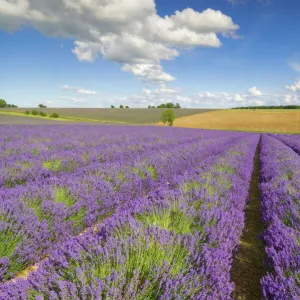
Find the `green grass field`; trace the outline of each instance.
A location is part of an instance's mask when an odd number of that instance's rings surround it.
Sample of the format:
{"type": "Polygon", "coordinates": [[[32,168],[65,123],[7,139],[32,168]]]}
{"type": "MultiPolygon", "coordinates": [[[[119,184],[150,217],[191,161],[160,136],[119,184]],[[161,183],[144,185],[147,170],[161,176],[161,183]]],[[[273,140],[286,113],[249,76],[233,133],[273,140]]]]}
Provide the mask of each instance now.
{"type": "MultiPolygon", "coordinates": [[[[18,108],[14,109],[8,108],[10,109],[2,109],[2,111],[22,113],[23,112],[34,109],[45,112],[48,114],[57,113],[64,119],[70,118],[73,122],[77,119],[80,121],[95,121],[115,123],[128,123],[141,124],[156,123],[160,121],[160,116],[163,109],[156,109],[140,108],[142,109],[134,108],[126,109],[94,108],[48,108],[44,109],[34,108],[18,108]]],[[[175,109],[175,113],[178,118],[192,115],[210,111],[211,110],[205,109],[175,109]]]]}

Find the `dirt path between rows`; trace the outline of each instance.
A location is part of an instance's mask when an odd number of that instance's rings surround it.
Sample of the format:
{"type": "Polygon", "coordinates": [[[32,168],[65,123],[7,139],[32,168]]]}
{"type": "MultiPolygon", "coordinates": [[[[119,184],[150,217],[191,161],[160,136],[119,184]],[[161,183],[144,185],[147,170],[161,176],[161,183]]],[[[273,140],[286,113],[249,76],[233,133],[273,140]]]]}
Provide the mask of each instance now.
{"type": "Polygon", "coordinates": [[[246,221],[242,237],[241,237],[239,250],[233,261],[233,265],[231,275],[232,280],[235,284],[235,289],[233,294],[233,298],[239,300],[257,300],[262,299],[260,280],[265,275],[265,270],[263,262],[264,260],[264,246],[262,241],[259,236],[264,230],[263,224],[261,220],[260,209],[260,199],[259,180],[260,164],[259,159],[260,143],[259,141],[254,160],[254,170],[252,175],[249,196],[250,200],[245,211],[246,221]]]}

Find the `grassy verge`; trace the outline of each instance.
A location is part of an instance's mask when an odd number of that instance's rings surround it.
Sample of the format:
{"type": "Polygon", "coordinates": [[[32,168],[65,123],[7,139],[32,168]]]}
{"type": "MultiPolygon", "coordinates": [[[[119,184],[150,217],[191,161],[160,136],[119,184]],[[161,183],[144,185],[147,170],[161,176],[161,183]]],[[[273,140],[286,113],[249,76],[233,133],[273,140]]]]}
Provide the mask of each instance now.
{"type": "Polygon", "coordinates": [[[56,121],[75,122],[83,122],[102,123],[110,123],[127,124],[131,124],[126,122],[107,121],[97,120],[93,119],[81,118],[65,116],[61,116],[58,118],[52,118],[49,116],[43,116],[35,115],[29,114],[31,115],[26,115],[25,113],[19,112],[6,111],[0,110],[0,114],[10,115],[14,116],[18,116],[31,118],[44,119],[56,121]]]}

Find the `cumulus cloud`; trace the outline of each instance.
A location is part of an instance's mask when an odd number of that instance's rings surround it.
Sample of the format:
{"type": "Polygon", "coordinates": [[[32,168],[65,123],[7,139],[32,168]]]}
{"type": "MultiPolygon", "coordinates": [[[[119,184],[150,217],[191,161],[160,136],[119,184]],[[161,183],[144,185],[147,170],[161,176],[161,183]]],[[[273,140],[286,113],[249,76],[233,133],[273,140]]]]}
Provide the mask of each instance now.
{"type": "Polygon", "coordinates": [[[163,71],[160,64],[162,60],[172,60],[180,55],[180,50],[184,47],[221,47],[221,42],[218,35],[235,38],[239,26],[233,22],[232,18],[217,10],[207,9],[201,12],[188,8],[165,17],[161,17],[157,14],[155,0],[57,0],[53,1],[45,0],[1,0],[0,5],[0,28],[7,30],[14,30],[23,25],[29,25],[35,28],[47,36],[58,36],[75,39],[73,52],[80,61],[93,62],[100,54],[106,59],[122,64],[122,70],[132,73],[141,79],[159,82],[167,82],[176,79],[163,71]]]}
{"type": "Polygon", "coordinates": [[[299,105],[300,103],[300,99],[296,94],[292,95],[291,94],[287,94],[287,96],[286,94],[283,101],[285,103],[283,104],[290,105],[294,104],[299,105]]]}
{"type": "Polygon", "coordinates": [[[176,80],[176,78],[169,74],[163,71],[162,65],[158,64],[154,65],[150,64],[125,64],[122,68],[123,71],[129,72],[133,73],[136,77],[142,80],[156,82],[161,83],[166,82],[170,82],[176,80]]]}
{"type": "Polygon", "coordinates": [[[254,86],[254,87],[248,89],[248,93],[253,96],[261,96],[262,94],[260,90],[254,86]]]}
{"type": "Polygon", "coordinates": [[[288,90],[295,92],[300,91],[300,80],[295,81],[292,85],[287,85],[284,87],[288,90]]]}

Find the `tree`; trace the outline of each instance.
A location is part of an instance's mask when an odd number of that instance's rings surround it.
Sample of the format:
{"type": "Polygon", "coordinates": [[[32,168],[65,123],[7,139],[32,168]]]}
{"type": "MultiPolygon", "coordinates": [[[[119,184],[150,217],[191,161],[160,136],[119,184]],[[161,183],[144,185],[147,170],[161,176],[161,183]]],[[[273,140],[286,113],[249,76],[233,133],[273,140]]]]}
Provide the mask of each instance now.
{"type": "Polygon", "coordinates": [[[6,106],[7,108],[11,108],[13,106],[11,104],[7,104],[6,106]]]}
{"type": "Polygon", "coordinates": [[[169,102],[167,103],[166,104],[166,108],[174,108],[175,106],[173,103],[169,102]]]}
{"type": "Polygon", "coordinates": [[[164,124],[168,123],[169,126],[172,126],[176,117],[175,112],[172,110],[164,110],[161,114],[161,120],[164,124]]]}
{"type": "Polygon", "coordinates": [[[176,103],[175,108],[181,108],[180,104],[178,103],[176,103]]]}
{"type": "Polygon", "coordinates": [[[119,108],[124,108],[124,106],[122,105],[120,105],[119,108]]]}
{"type": "Polygon", "coordinates": [[[111,108],[114,109],[116,107],[113,105],[111,105],[111,108]]]}
{"type": "Polygon", "coordinates": [[[2,108],[6,107],[7,104],[5,100],[1,99],[0,100],[0,108],[2,108]]]}
{"type": "Polygon", "coordinates": [[[126,109],[130,108],[128,107],[130,106],[125,106],[126,109]]]}
{"type": "Polygon", "coordinates": [[[152,107],[150,106],[149,104],[148,109],[152,107]]]}
{"type": "Polygon", "coordinates": [[[39,104],[39,108],[46,108],[48,107],[42,104],[39,104]]]}

